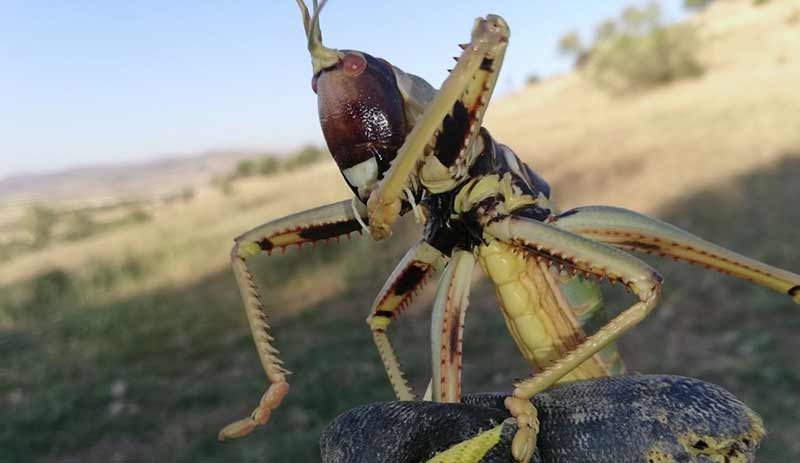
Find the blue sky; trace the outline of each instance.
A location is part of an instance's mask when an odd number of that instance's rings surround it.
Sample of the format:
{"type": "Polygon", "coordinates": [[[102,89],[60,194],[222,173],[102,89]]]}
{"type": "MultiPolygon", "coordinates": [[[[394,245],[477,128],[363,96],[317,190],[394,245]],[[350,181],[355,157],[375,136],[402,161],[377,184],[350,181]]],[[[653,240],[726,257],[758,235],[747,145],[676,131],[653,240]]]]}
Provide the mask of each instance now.
{"type": "MultiPolygon", "coordinates": [[[[280,152],[307,143],[323,143],[316,114],[316,98],[310,88],[311,69],[298,9],[293,0],[187,1],[68,1],[11,0],[0,3],[0,177],[19,172],[40,172],[81,165],[140,161],[166,155],[187,154],[203,150],[233,147],[261,148],[280,152]]],[[[550,75],[568,70],[570,62],[556,53],[555,45],[559,37],[573,28],[588,40],[597,22],[616,15],[627,5],[644,3],[640,0],[618,0],[561,2],[525,0],[392,1],[330,0],[321,18],[324,43],[330,47],[360,49],[386,60],[439,86],[458,51],[457,44],[468,40],[473,18],[490,13],[501,14],[510,24],[512,35],[497,94],[501,95],[521,86],[529,74],[550,75]]],[[[681,17],[680,0],[667,0],[661,3],[668,20],[681,17]]]]}

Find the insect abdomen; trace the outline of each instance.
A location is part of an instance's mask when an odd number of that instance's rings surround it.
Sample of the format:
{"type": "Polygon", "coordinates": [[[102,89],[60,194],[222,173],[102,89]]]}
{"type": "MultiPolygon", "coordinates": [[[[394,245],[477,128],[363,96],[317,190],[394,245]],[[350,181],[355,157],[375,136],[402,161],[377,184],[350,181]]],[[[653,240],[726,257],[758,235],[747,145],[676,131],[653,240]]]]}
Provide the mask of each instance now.
{"type": "MultiPolygon", "coordinates": [[[[562,296],[553,290],[554,282],[548,281],[547,269],[544,265],[517,252],[509,245],[493,240],[479,248],[478,254],[480,262],[484,270],[494,282],[508,328],[521,352],[526,359],[541,369],[547,368],[576,347],[585,339],[585,335],[578,321],[573,317],[569,307],[564,307],[565,302],[562,296]]],[[[601,359],[595,356],[570,373],[564,380],[567,381],[607,376],[607,371],[601,359]]]]}

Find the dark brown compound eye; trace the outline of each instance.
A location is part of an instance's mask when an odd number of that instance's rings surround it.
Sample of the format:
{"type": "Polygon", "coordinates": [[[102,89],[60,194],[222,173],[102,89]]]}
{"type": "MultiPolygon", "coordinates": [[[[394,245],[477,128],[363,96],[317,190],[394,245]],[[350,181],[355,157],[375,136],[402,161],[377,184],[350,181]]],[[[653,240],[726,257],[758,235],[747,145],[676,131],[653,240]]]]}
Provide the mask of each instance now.
{"type": "Polygon", "coordinates": [[[345,74],[352,77],[355,77],[363,73],[367,66],[366,58],[360,54],[356,53],[347,53],[342,60],[342,69],[345,74]]]}
{"type": "Polygon", "coordinates": [[[318,79],[320,74],[318,73],[313,76],[311,82],[311,87],[314,93],[317,94],[317,87],[318,79]]]}

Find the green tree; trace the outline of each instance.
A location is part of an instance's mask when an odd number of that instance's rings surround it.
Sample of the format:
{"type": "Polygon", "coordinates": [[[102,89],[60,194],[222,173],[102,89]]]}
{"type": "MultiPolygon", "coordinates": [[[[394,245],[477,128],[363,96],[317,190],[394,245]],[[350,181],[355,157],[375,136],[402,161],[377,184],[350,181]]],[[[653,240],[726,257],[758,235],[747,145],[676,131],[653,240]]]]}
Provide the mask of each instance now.
{"type": "Polygon", "coordinates": [[[255,173],[256,167],[255,161],[250,159],[246,159],[241,161],[236,165],[235,174],[233,174],[237,177],[247,177],[252,175],[255,173]]]}
{"type": "Polygon", "coordinates": [[[188,186],[187,186],[183,188],[182,187],[180,194],[181,200],[184,202],[189,202],[193,200],[195,196],[195,192],[193,188],[188,186]]]}
{"type": "Polygon", "coordinates": [[[285,163],[285,167],[290,170],[316,162],[322,159],[327,155],[327,151],[319,147],[312,145],[306,145],[293,155],[288,158],[285,163]]]}
{"type": "Polygon", "coordinates": [[[535,85],[541,82],[541,78],[538,74],[532,73],[527,76],[526,80],[526,84],[529,85],[535,85]]]}
{"type": "Polygon", "coordinates": [[[703,69],[696,56],[697,44],[695,32],[692,26],[687,25],[667,26],[662,23],[661,9],[657,3],[651,3],[643,7],[629,7],[623,10],[618,21],[605,21],[597,26],[595,40],[587,54],[588,62],[582,67],[590,78],[603,88],[616,92],[635,90],[668,83],[676,80],[700,75],[703,69]]]}
{"type": "Polygon", "coordinates": [[[51,241],[53,236],[53,229],[58,221],[57,213],[50,207],[40,204],[32,204],[25,213],[25,223],[33,238],[33,246],[39,247],[48,245],[51,241]]]}
{"type": "Polygon", "coordinates": [[[281,166],[280,161],[271,155],[268,155],[261,158],[258,163],[257,170],[260,175],[271,175],[276,173],[280,170],[281,166]]]}
{"type": "Polygon", "coordinates": [[[656,3],[651,3],[641,8],[633,6],[628,7],[623,10],[621,17],[625,32],[635,35],[645,33],[660,25],[661,13],[660,6],[656,3]]]}
{"type": "Polygon", "coordinates": [[[144,208],[139,205],[135,205],[130,208],[128,215],[128,220],[132,223],[144,223],[149,221],[153,218],[151,216],[144,208]]]}
{"type": "Polygon", "coordinates": [[[96,230],[97,226],[91,214],[86,210],[78,210],[69,216],[67,230],[65,234],[65,239],[70,240],[79,240],[87,238],[93,234],[96,230]]]}
{"type": "Polygon", "coordinates": [[[683,0],[683,7],[688,10],[701,10],[705,8],[712,3],[713,0],[683,0]]]}
{"type": "Polygon", "coordinates": [[[577,57],[584,52],[584,48],[581,42],[579,34],[575,31],[570,31],[561,37],[558,42],[558,52],[564,55],[577,57]]]}
{"type": "Polygon", "coordinates": [[[616,36],[617,32],[617,23],[613,20],[609,19],[602,22],[596,27],[595,32],[595,41],[596,43],[604,40],[608,40],[616,36]]]}

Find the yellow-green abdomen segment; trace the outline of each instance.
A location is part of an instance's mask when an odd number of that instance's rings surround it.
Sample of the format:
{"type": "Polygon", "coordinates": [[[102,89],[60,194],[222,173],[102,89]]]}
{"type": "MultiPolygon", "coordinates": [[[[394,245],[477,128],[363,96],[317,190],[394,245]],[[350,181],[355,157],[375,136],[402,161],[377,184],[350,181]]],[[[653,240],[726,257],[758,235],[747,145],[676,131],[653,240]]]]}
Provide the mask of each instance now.
{"type": "MultiPolygon", "coordinates": [[[[496,240],[492,240],[479,248],[478,256],[481,266],[494,283],[507,326],[523,356],[540,369],[546,369],[582,342],[586,336],[559,289],[557,280],[553,277],[545,264],[526,257],[511,246],[496,240]]],[[[608,376],[608,368],[600,357],[594,356],[567,375],[562,382],[608,376]]]]}

